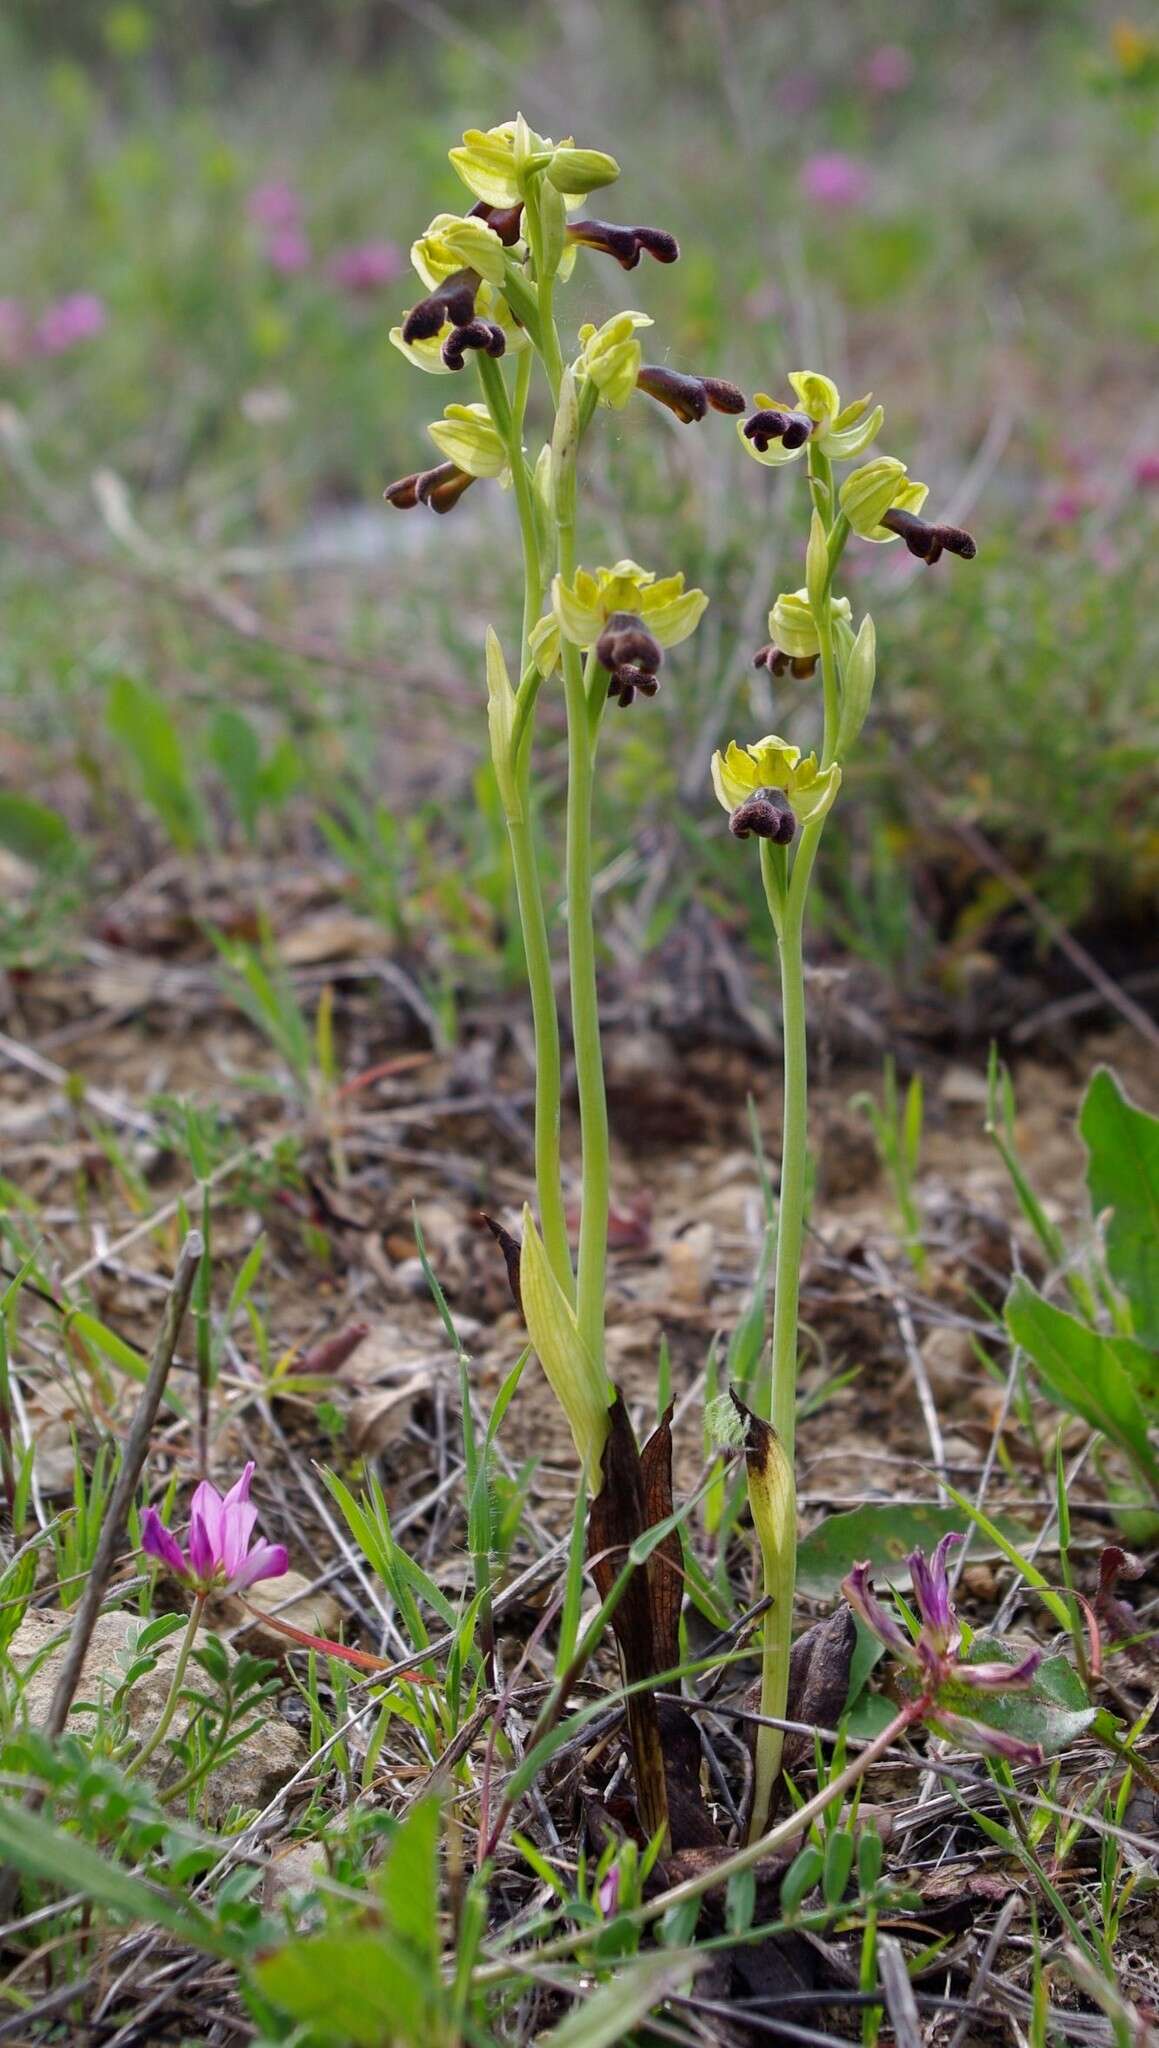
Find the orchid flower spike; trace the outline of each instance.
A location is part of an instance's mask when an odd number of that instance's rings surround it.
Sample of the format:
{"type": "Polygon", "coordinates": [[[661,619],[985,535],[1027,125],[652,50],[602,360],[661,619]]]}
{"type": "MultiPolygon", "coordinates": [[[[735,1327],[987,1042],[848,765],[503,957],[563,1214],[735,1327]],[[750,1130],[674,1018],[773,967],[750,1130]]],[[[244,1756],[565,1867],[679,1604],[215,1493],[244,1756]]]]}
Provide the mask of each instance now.
{"type": "Polygon", "coordinates": [[[929,1559],[918,1549],[908,1559],[919,1628],[916,1637],[910,1635],[874,1593],[870,1563],[856,1564],[841,1587],[856,1616],[897,1658],[920,1690],[924,1719],[933,1730],[1015,1763],[1041,1762],[1042,1748],[959,1711],[974,1696],[1026,1689],[1032,1681],[1045,1652],[1036,1647],[1016,1662],[970,1663],[957,1657],[963,1634],[952,1601],[947,1560],[950,1550],[964,1539],[958,1531],[943,1536],[929,1559]]]}
{"type": "Polygon", "coordinates": [[[255,1464],[251,1460],[231,1489],[223,1497],[209,1481],[201,1481],[193,1497],[185,1551],[152,1506],[145,1510],[142,1534],[142,1550],[162,1563],[173,1575],[199,1595],[240,1592],[264,1578],[279,1578],[288,1568],[288,1553],[284,1545],[259,1540],[250,1548],[258,1513],[248,1496],[255,1464]]]}

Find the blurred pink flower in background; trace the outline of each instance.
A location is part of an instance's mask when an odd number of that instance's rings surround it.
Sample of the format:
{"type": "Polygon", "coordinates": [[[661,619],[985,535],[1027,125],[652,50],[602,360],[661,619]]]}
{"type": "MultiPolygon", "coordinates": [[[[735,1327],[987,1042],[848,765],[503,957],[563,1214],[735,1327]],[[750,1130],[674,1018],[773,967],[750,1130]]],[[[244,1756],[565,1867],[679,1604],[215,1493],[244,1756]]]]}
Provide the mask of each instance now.
{"type": "Polygon", "coordinates": [[[19,363],[28,352],[31,336],[31,323],[27,310],[22,302],[14,298],[0,298],[0,364],[11,365],[19,363]]]}
{"type": "Polygon", "coordinates": [[[99,335],[107,325],[107,312],[103,301],[92,292],[77,292],[65,296],[48,308],[37,323],[33,332],[33,345],[37,353],[49,355],[61,354],[99,335]]]}
{"type": "Polygon", "coordinates": [[[247,200],[247,214],[256,225],[271,230],[281,230],[300,227],[303,211],[299,195],[287,180],[271,180],[257,185],[250,193],[247,200]]]}
{"type": "Polygon", "coordinates": [[[308,238],[302,229],[296,226],[286,226],[276,229],[267,235],[264,245],[265,255],[271,267],[281,275],[296,275],[308,268],[311,258],[311,250],[308,238]]]}
{"type": "MultiPolygon", "coordinates": [[[[1136,486],[1142,489],[1149,489],[1159,487],[1159,449],[1144,454],[1136,460],[1133,470],[1133,479],[1136,486]]],[[[2,334],[2,325],[0,325],[0,334],[2,334]]]]}
{"type": "Polygon", "coordinates": [[[866,204],[872,189],[872,175],[867,165],[839,150],[815,153],[805,160],[800,173],[799,182],[802,193],[809,200],[834,210],[854,209],[866,204]]]}
{"type": "Polygon", "coordinates": [[[1046,506],[1046,516],[1052,524],[1067,525],[1076,523],[1098,500],[1098,493],[1089,486],[1077,483],[1061,486],[1049,496],[1046,506]]]}
{"type": "Polygon", "coordinates": [[[354,294],[373,293],[396,281],[405,268],[402,251],[395,243],[372,240],[337,251],[326,266],[332,282],[341,289],[354,294]]]}
{"type": "Polygon", "coordinates": [[[864,66],[865,81],[873,93],[884,96],[904,91],[912,81],[915,69],[914,60],[909,50],[900,45],[886,44],[880,46],[871,53],[864,66]]]}

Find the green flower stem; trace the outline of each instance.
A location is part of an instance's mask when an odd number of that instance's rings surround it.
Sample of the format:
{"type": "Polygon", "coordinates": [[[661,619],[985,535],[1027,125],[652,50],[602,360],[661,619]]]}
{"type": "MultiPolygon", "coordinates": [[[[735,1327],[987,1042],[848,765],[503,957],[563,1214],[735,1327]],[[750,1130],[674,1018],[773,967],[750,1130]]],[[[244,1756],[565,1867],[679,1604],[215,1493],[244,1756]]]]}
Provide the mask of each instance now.
{"type": "MultiPolygon", "coordinates": [[[[545,1248],[554,1274],[570,1301],[576,1296],[562,1185],[561,1120],[562,1057],[547,921],[535,842],[531,788],[531,752],[535,699],[531,697],[516,748],[516,771],[520,814],[507,820],[532,1013],[535,1065],[534,1147],[537,1200],[545,1248]]],[[[522,668],[526,673],[530,632],[541,611],[544,583],[536,519],[522,443],[522,423],[529,384],[531,358],[529,350],[517,369],[514,406],[510,405],[500,364],[481,354],[478,359],[480,380],[491,415],[508,448],[523,549],[524,581],[522,668]]]]}
{"type": "Polygon", "coordinates": [[[133,1776],[154,1754],[167,1734],[174,1716],[189,1659],[204,1610],[207,1596],[199,1593],[194,1599],[186,1629],[179,1648],[167,1697],[160,1717],[153,1731],[142,1747],[126,1766],[124,1776],[133,1776]]]}
{"type": "Polygon", "coordinates": [[[546,269],[543,259],[543,246],[537,184],[529,179],[524,199],[524,216],[537,282],[537,309],[540,349],[554,400],[558,402],[563,369],[562,354],[553,312],[554,278],[546,269]]]}
{"type": "MultiPolygon", "coordinates": [[[[808,1155],[807,1012],[804,975],[803,930],[808,893],[824,820],[803,826],[790,870],[786,849],[761,843],[762,876],[777,941],[781,991],[783,1051],[783,1122],[773,1317],[770,1417],[792,1471],[795,1462],[800,1272],[804,1228],[808,1155]]],[[[774,1721],[786,1718],[796,1566],[795,1512],[784,1554],[764,1559],[764,1590],[772,1602],[764,1623],[760,1712],[774,1721]]],[[[781,1768],[783,1733],[775,1727],[762,1726],[757,1730],[750,1840],[758,1839],[767,1829],[770,1797],[781,1768]]],[[[824,713],[822,766],[832,762],[840,715],[840,683],[827,596],[816,621],[821,660],[824,713]]],[[[833,475],[828,459],[811,444],[809,451],[810,486],[830,542],[830,583],[849,529],[834,518],[833,475]]]]}
{"type": "MultiPolygon", "coordinates": [[[[567,915],[573,1037],[580,1113],[582,1153],[582,1193],[577,1282],[577,1318],[581,1335],[596,1365],[602,1367],[604,1356],[606,1260],[610,1182],[608,1122],[599,1019],[593,904],[591,826],[595,747],[579,650],[564,640],[562,655],[568,735],[568,776],[566,865],[567,915]]],[[[568,581],[574,576],[574,547],[571,532],[560,528],[560,567],[568,581]]]]}
{"type": "MultiPolygon", "coordinates": [[[[597,1368],[603,1369],[605,1350],[605,1296],[610,1176],[608,1120],[600,1029],[593,908],[592,805],[598,722],[593,716],[579,649],[562,637],[561,652],[568,737],[568,776],[566,850],[567,915],[572,1025],[580,1116],[582,1159],[582,1195],[577,1272],[577,1318],[579,1330],[597,1368]]],[[[559,572],[564,581],[573,582],[576,564],[573,473],[556,482],[556,509],[559,572]]],[[[553,322],[550,329],[558,354],[558,339],[553,322]]]]}

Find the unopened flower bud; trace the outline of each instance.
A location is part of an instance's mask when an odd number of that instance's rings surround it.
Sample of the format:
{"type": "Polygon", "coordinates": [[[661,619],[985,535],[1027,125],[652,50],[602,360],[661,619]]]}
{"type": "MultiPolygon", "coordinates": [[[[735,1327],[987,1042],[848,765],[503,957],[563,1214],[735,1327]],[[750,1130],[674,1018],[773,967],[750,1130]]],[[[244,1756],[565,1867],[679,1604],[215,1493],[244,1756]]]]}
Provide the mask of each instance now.
{"type": "Polygon", "coordinates": [[[554,150],[546,170],[547,179],[559,192],[570,196],[586,194],[614,182],[620,176],[620,167],[613,157],[602,151],[562,145],[554,150]]]}
{"type": "Polygon", "coordinates": [[[754,836],[783,845],[788,845],[796,834],[797,820],[785,792],[779,789],[764,787],[756,790],[729,815],[729,829],[738,840],[754,836]]]}

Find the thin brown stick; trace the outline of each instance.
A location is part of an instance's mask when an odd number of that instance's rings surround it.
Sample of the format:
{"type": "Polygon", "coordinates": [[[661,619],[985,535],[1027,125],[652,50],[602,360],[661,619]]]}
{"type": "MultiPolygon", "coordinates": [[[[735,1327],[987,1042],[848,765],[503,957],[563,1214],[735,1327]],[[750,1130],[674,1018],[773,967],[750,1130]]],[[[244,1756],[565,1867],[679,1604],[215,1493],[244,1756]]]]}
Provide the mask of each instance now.
{"type": "MultiPolygon", "coordinates": [[[[61,1669],[40,1731],[53,1742],[63,1733],[124,1531],[129,1508],[148,1453],[153,1428],[169,1374],[203,1248],[201,1235],[195,1231],[186,1236],[150,1361],[149,1369],[125,1443],[121,1462],[61,1669]]],[[[9,1915],[19,1875],[12,1868],[0,1877],[0,1923],[9,1915]]],[[[34,1790],[26,1802],[30,1812],[38,1809],[43,1795],[34,1790]]]]}

